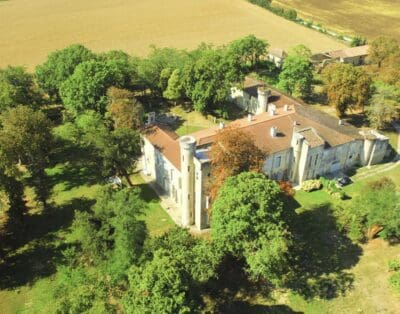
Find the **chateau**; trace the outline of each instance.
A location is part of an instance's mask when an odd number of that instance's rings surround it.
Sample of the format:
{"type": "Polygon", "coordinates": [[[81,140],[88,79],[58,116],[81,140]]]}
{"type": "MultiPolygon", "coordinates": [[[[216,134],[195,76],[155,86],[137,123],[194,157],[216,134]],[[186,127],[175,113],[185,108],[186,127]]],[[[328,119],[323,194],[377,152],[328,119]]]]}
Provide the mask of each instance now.
{"type": "MultiPolygon", "coordinates": [[[[388,138],[373,130],[361,131],[345,122],[312,108],[298,100],[266,87],[259,81],[247,78],[242,89],[232,88],[230,100],[249,113],[247,117],[232,122],[228,125],[242,129],[252,136],[257,146],[268,153],[263,169],[270,179],[289,180],[295,184],[329,173],[337,173],[353,167],[371,165],[382,161],[388,150],[388,138]]],[[[145,175],[151,176],[162,189],[181,210],[181,225],[186,226],[194,225],[199,229],[208,228],[208,198],[205,184],[210,174],[210,164],[208,153],[218,131],[226,126],[223,124],[180,137],[173,132],[168,126],[155,122],[153,116],[143,135],[143,171],[145,175]]]]}

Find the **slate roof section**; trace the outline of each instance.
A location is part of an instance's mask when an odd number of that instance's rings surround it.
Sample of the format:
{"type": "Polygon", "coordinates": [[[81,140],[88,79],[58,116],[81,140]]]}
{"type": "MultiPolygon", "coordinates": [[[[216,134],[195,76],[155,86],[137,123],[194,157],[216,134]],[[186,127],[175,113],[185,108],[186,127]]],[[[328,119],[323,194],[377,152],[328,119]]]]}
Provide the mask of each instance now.
{"type": "Polygon", "coordinates": [[[297,132],[304,137],[305,140],[311,148],[317,147],[320,146],[325,145],[325,141],[319,136],[313,128],[305,128],[307,129],[298,130],[297,132]]]}

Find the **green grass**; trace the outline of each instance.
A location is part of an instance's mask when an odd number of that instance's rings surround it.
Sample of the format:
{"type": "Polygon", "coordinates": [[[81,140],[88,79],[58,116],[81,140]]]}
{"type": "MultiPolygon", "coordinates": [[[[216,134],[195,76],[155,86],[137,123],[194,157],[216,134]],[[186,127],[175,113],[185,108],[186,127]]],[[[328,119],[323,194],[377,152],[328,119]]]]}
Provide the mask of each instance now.
{"type": "Polygon", "coordinates": [[[174,223],[170,217],[162,207],[161,207],[159,198],[153,189],[141,178],[139,174],[136,174],[131,177],[133,183],[141,188],[141,195],[148,205],[148,210],[144,214],[143,218],[149,230],[150,236],[156,236],[160,235],[164,233],[174,226],[174,223]]]}
{"type": "Polygon", "coordinates": [[[189,134],[205,129],[204,127],[198,126],[187,125],[183,125],[174,131],[180,136],[181,136],[189,134]]]}

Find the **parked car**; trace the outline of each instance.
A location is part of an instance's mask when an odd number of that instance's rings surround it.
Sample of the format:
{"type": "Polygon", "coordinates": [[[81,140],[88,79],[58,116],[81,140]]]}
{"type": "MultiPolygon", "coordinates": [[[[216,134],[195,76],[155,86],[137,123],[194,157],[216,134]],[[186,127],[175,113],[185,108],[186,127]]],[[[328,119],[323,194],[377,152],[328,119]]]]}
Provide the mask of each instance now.
{"type": "Polygon", "coordinates": [[[338,187],[342,187],[348,185],[352,183],[352,181],[348,176],[344,176],[338,179],[337,180],[336,184],[338,187]]]}

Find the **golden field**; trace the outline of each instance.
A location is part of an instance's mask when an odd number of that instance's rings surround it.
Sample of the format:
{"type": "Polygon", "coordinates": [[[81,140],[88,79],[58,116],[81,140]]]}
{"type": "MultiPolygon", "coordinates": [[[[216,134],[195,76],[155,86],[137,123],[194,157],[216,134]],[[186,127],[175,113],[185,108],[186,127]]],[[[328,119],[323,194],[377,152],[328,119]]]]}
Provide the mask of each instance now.
{"type": "Polygon", "coordinates": [[[400,40],[400,0],[337,0],[333,1],[317,0],[274,0],[274,4],[291,7],[297,10],[301,17],[312,20],[328,28],[352,35],[360,35],[369,39],[373,39],[381,35],[385,35],[394,37],[400,40]]]}
{"type": "Polygon", "coordinates": [[[193,48],[202,42],[217,44],[224,44],[240,37],[250,34],[267,39],[273,47],[287,48],[300,43],[307,45],[314,51],[320,51],[342,48],[343,44],[322,34],[286,20],[243,0],[75,0],[9,0],[0,2],[0,67],[8,65],[24,65],[31,69],[36,65],[44,61],[47,54],[53,50],[62,48],[72,43],[82,43],[95,51],[121,49],[132,54],[143,55],[147,53],[151,44],[161,47],[193,48]]]}

